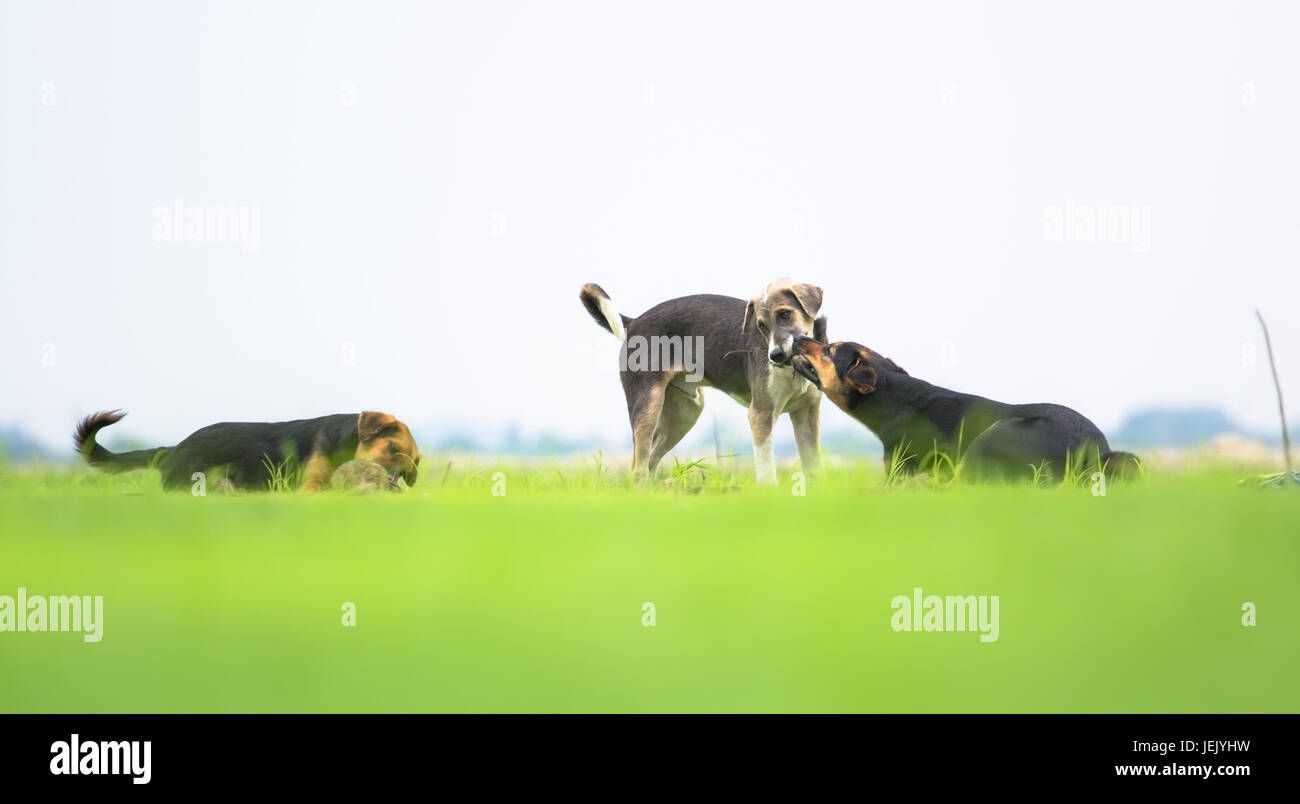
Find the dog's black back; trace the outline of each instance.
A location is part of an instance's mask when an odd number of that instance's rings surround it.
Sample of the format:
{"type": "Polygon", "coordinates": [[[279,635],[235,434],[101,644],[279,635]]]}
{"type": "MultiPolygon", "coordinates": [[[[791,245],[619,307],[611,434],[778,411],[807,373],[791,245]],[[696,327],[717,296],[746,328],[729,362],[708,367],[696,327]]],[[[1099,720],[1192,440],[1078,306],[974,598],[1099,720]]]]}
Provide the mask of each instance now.
{"type": "Polygon", "coordinates": [[[767,361],[761,340],[747,339],[742,331],[746,302],[740,299],[716,294],[698,294],[669,300],[656,305],[626,324],[628,338],[639,336],[647,339],[657,336],[686,338],[701,337],[703,345],[702,375],[707,384],[747,403],[751,397],[750,376],[755,372],[748,370],[747,362],[767,361]]]}
{"type": "Polygon", "coordinates": [[[264,488],[272,476],[268,463],[285,471],[293,471],[304,464],[310,455],[321,453],[330,456],[336,464],[348,460],[356,450],[358,442],[357,421],[359,414],[351,413],[274,423],[238,422],[219,423],[200,428],[167,452],[158,463],[166,487],[190,484],[192,473],[206,471],[216,466],[227,466],[227,478],[236,488],[264,488]]]}
{"type": "Polygon", "coordinates": [[[1073,409],[1053,403],[1010,404],[937,386],[897,370],[884,367],[878,369],[878,383],[874,392],[863,397],[855,408],[855,415],[881,437],[888,451],[904,442],[923,451],[936,445],[951,450],[967,447],[982,433],[999,421],[1014,419],[1045,424],[1038,432],[1052,434],[1053,451],[1063,458],[1065,451],[1091,444],[1105,452],[1109,450],[1105,436],[1097,426],[1073,409]]]}

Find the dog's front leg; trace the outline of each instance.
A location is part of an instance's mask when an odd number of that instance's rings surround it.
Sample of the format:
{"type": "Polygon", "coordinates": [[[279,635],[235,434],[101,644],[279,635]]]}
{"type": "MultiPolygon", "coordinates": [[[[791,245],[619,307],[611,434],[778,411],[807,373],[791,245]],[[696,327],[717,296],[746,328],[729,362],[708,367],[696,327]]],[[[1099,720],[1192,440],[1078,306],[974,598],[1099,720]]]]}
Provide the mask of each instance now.
{"type": "Polygon", "coordinates": [[[821,459],[819,441],[819,417],[820,395],[817,402],[789,413],[800,458],[801,468],[805,475],[810,478],[817,477],[821,468],[821,459]]]}
{"type": "Polygon", "coordinates": [[[328,456],[319,452],[311,455],[303,468],[302,481],[299,491],[306,493],[314,492],[323,488],[328,481],[333,468],[328,456]]]}
{"type": "Polygon", "coordinates": [[[751,405],[748,416],[753,439],[756,475],[758,483],[775,485],[777,481],[772,435],[776,417],[775,411],[759,409],[751,405]]]}

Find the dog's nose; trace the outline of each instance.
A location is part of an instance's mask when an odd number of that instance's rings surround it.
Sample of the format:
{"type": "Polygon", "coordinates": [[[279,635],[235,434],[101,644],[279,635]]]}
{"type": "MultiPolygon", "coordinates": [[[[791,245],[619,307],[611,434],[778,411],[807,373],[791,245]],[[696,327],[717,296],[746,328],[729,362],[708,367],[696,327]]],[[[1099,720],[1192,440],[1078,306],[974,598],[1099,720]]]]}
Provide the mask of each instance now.
{"type": "Polygon", "coordinates": [[[810,337],[802,335],[797,335],[792,339],[791,350],[791,356],[811,354],[813,344],[818,344],[819,342],[810,337]]]}
{"type": "Polygon", "coordinates": [[[776,363],[782,363],[786,358],[786,357],[783,351],[779,349],[774,349],[770,352],[769,357],[770,361],[776,363]]]}

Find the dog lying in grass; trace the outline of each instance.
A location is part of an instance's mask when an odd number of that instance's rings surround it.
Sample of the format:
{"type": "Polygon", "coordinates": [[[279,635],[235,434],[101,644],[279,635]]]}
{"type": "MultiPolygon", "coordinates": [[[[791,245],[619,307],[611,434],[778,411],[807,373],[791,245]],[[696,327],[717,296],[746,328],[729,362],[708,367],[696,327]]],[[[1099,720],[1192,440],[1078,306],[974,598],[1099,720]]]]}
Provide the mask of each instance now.
{"type": "Polygon", "coordinates": [[[165,489],[190,489],[194,474],[224,470],[226,480],[233,488],[251,490],[291,487],[310,492],[323,488],[336,468],[353,459],[373,461],[382,467],[390,484],[395,485],[400,477],[413,486],[417,480],[420,453],[408,426],[387,413],[338,414],[309,419],[275,423],[220,423],[201,428],[174,446],[114,453],[95,443],[97,431],[122,419],[126,413],[114,411],[90,415],[80,422],[73,437],[77,449],[89,465],[114,473],[134,469],[159,468],[165,489]]]}
{"type": "Polygon", "coordinates": [[[935,386],[910,375],[890,359],[854,342],[823,343],[805,336],[794,340],[792,363],[795,371],[819,387],[833,403],[870,429],[884,444],[887,471],[897,469],[908,473],[932,467],[942,452],[960,463],[962,477],[977,480],[1037,480],[1046,469],[1055,478],[1064,478],[1068,471],[1104,471],[1108,477],[1134,475],[1141,465],[1132,453],[1111,451],[1103,433],[1090,420],[1068,407],[1048,403],[1008,404],[935,386]]]}

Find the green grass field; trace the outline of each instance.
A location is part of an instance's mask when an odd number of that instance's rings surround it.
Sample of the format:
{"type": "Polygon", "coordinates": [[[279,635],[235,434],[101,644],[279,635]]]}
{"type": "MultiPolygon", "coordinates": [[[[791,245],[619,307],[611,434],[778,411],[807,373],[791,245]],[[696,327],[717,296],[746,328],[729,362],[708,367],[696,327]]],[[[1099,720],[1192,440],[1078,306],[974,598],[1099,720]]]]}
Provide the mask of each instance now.
{"type": "Polygon", "coordinates": [[[504,466],[505,496],[492,496],[494,467],[428,466],[419,486],[400,495],[163,494],[151,473],[105,476],[83,470],[0,468],[0,595],[103,595],[103,641],[88,644],[76,633],[0,633],[0,712],[594,711],[1299,712],[1300,492],[1237,487],[1238,474],[1155,475],[1095,497],[1088,488],[975,487],[925,482],[886,486],[875,463],[836,470],[797,497],[786,480],[774,490],[690,470],[668,488],[628,489],[613,467],[504,466]],[[890,600],[917,587],[931,595],[999,595],[999,639],[982,643],[974,632],[894,632],[890,600]],[[1242,626],[1242,603],[1257,606],[1257,626],[1242,626]],[[356,627],[342,625],[344,602],[356,604],[356,627]],[[642,625],[644,602],[655,604],[656,625],[642,625]]]}

